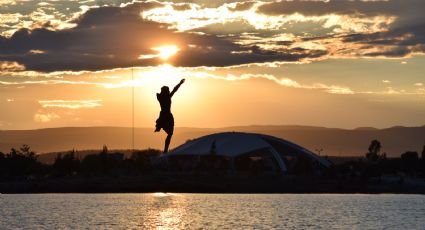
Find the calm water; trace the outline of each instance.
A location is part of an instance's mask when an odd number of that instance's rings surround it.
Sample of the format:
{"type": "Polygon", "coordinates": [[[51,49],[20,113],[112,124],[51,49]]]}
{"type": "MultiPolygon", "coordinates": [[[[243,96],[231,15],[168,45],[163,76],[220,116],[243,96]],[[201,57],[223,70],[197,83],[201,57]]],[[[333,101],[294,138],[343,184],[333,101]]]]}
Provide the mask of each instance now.
{"type": "Polygon", "coordinates": [[[407,229],[425,229],[425,196],[417,195],[335,195],[327,194],[323,195],[275,194],[266,195],[258,194],[254,195],[228,194],[171,194],[155,193],[153,194],[58,194],[0,195],[0,229],[46,229],[62,229],[66,228],[79,229],[86,228],[105,229],[156,228],[163,229],[407,229]]]}

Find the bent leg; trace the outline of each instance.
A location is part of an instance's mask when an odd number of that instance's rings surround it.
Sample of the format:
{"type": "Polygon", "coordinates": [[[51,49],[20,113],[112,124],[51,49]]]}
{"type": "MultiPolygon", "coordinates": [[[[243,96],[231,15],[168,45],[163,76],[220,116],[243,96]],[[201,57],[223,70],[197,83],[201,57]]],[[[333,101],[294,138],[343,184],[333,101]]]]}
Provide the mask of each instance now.
{"type": "Polygon", "coordinates": [[[165,123],[165,127],[162,127],[163,130],[167,133],[167,137],[165,141],[164,152],[165,153],[167,153],[169,148],[169,144],[170,144],[174,129],[174,119],[172,114],[171,113],[167,113],[169,114],[164,115],[166,121],[165,123]]]}
{"type": "Polygon", "coordinates": [[[167,153],[168,151],[169,145],[173,134],[171,132],[169,135],[168,133],[166,140],[165,139],[164,153],[167,153]]]}
{"type": "Polygon", "coordinates": [[[154,132],[159,132],[161,129],[161,123],[160,125],[161,122],[159,117],[156,121],[155,129],[154,132]]]}

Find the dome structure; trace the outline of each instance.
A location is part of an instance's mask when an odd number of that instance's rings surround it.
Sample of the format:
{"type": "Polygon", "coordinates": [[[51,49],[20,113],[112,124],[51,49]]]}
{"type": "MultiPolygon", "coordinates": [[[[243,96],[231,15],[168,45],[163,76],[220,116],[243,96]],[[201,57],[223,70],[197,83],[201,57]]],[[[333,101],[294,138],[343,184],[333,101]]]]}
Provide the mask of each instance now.
{"type": "Polygon", "coordinates": [[[299,174],[313,172],[328,167],[332,164],[325,159],[300,146],[285,140],[275,137],[263,134],[232,132],[225,132],[208,135],[189,141],[162,156],[176,168],[187,170],[195,169],[200,167],[209,168],[213,167],[235,171],[268,171],[281,172],[289,174],[299,174]]]}

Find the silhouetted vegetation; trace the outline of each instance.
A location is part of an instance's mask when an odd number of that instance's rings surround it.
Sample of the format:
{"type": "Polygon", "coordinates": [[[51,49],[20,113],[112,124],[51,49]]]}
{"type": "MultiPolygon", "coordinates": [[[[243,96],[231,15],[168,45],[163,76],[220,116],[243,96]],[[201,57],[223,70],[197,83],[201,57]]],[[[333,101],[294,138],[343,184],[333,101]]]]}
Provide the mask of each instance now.
{"type": "Polygon", "coordinates": [[[371,162],[375,162],[381,159],[385,159],[386,157],[386,153],[380,154],[381,149],[382,147],[381,143],[377,140],[373,140],[369,146],[368,151],[366,154],[366,159],[371,162]]]}
{"type": "Polygon", "coordinates": [[[80,162],[79,160],[75,158],[75,150],[72,150],[72,151],[62,156],[62,154],[58,154],[56,158],[52,168],[53,174],[58,175],[71,175],[75,172],[78,172],[80,169],[80,162]]]}
{"type": "Polygon", "coordinates": [[[30,146],[24,145],[18,149],[12,148],[8,154],[0,153],[0,170],[2,177],[13,178],[23,176],[36,176],[42,174],[43,172],[44,165],[37,161],[37,157],[35,152],[31,151],[30,146]]]}
{"type": "MultiPolygon", "coordinates": [[[[170,164],[165,168],[158,162],[161,151],[153,149],[139,150],[125,154],[119,151],[111,151],[105,146],[96,153],[83,156],[78,154],[75,150],[56,155],[53,164],[44,164],[39,161],[36,154],[26,144],[18,149],[12,149],[7,153],[0,153],[0,192],[9,191],[16,191],[9,185],[19,183],[28,186],[34,186],[21,191],[34,191],[43,186],[48,189],[41,191],[102,191],[113,188],[118,192],[126,186],[133,187],[147,186],[151,189],[155,189],[162,185],[165,180],[183,191],[187,191],[171,178],[177,175],[184,175],[181,170],[170,164]],[[100,182],[103,186],[98,188],[99,184],[90,184],[92,180],[100,182]],[[48,184],[47,188],[43,183],[48,184]],[[162,177],[157,175],[166,175],[162,177]]],[[[399,158],[386,158],[385,153],[381,153],[382,145],[378,140],[373,140],[370,144],[365,157],[360,157],[339,163],[326,170],[322,174],[311,176],[330,182],[336,186],[344,185],[345,187],[356,186],[354,192],[364,191],[364,184],[378,185],[390,179],[397,185],[405,183],[406,178],[416,178],[422,181],[425,177],[425,145],[419,158],[418,152],[410,151],[401,154],[399,158]]],[[[231,174],[225,173],[222,167],[228,165],[231,160],[217,154],[216,144],[214,142],[211,146],[210,154],[200,159],[199,165],[192,171],[188,172],[184,180],[200,180],[204,185],[209,183],[213,180],[220,184],[232,177],[231,174]],[[204,180],[205,175],[210,179],[204,180]]],[[[252,180],[258,179],[257,183],[263,183],[261,177],[263,169],[259,166],[257,172],[245,175],[247,184],[252,180]]],[[[278,189],[289,189],[277,185],[271,180],[269,185],[271,190],[278,189]]],[[[237,180],[225,182],[227,185],[244,181],[243,177],[236,176],[237,180]]],[[[300,191],[310,191],[313,187],[302,187],[300,191]]],[[[320,187],[315,190],[331,192],[339,190],[320,189],[320,187]]],[[[236,168],[242,165],[237,163],[243,159],[235,159],[236,168]]]]}
{"type": "Polygon", "coordinates": [[[131,157],[131,159],[133,162],[134,169],[141,172],[146,172],[154,170],[153,165],[153,159],[157,157],[161,154],[161,150],[149,149],[145,149],[147,150],[142,150],[134,152],[131,157]]]}
{"type": "MultiPolygon", "coordinates": [[[[380,154],[382,147],[381,143],[377,140],[373,140],[371,143],[365,156],[365,160],[359,159],[356,161],[349,161],[337,166],[337,172],[350,178],[361,178],[366,179],[375,177],[380,178],[385,175],[388,176],[396,176],[402,178],[406,175],[416,177],[425,177],[425,159],[422,152],[422,158],[420,159],[417,152],[409,151],[401,154],[399,158],[387,158],[385,153],[380,154]]],[[[425,145],[423,151],[425,151],[425,145]]]]}
{"type": "MultiPolygon", "coordinates": [[[[120,175],[139,175],[153,172],[155,168],[153,163],[157,157],[161,154],[161,151],[153,149],[138,150],[127,156],[119,152],[110,152],[106,146],[96,154],[87,155],[80,160],[74,150],[64,154],[58,154],[53,164],[51,165],[44,164],[38,161],[37,156],[26,144],[18,149],[12,148],[9,153],[4,154],[0,152],[0,168],[1,178],[6,179],[46,176],[54,177],[73,176],[94,176],[99,175],[103,176],[120,175]]],[[[373,140],[370,145],[364,158],[348,161],[334,166],[333,171],[333,175],[344,175],[350,178],[363,178],[378,177],[382,175],[400,175],[400,173],[407,175],[421,177],[425,177],[425,145],[420,158],[417,152],[409,151],[401,154],[400,158],[387,158],[384,153],[380,153],[382,146],[378,140],[373,140]]],[[[211,146],[210,160],[203,163],[206,165],[204,169],[199,169],[199,171],[208,171],[208,165],[212,166],[215,161],[213,159],[221,157],[216,155],[216,147],[214,142],[211,146]]]]}
{"type": "Polygon", "coordinates": [[[98,154],[90,154],[81,159],[77,158],[75,150],[69,152],[64,154],[59,153],[56,157],[54,163],[51,165],[44,164],[38,161],[36,153],[32,151],[29,146],[25,145],[18,149],[12,148],[9,153],[4,154],[0,151],[0,179],[7,180],[23,178],[28,179],[38,177],[53,177],[76,176],[117,175],[135,175],[148,172],[153,170],[152,163],[152,159],[160,155],[162,151],[150,149],[134,152],[129,158],[125,158],[123,153],[117,152],[110,153],[105,145],[98,154]]]}

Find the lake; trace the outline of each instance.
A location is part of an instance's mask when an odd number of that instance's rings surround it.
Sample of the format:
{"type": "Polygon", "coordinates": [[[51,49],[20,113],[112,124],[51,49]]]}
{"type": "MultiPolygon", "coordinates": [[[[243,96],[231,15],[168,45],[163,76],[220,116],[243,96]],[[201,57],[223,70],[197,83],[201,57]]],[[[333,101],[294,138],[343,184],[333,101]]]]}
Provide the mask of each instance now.
{"type": "Polygon", "coordinates": [[[18,195],[0,194],[0,229],[68,229],[84,229],[128,229],[133,228],[142,229],[407,229],[425,229],[425,195],[394,195],[390,194],[376,195],[348,194],[194,194],[149,193],[151,194],[24,194],[18,195]]]}

